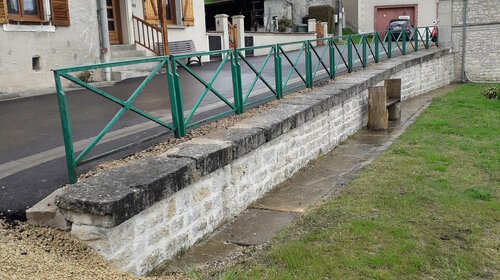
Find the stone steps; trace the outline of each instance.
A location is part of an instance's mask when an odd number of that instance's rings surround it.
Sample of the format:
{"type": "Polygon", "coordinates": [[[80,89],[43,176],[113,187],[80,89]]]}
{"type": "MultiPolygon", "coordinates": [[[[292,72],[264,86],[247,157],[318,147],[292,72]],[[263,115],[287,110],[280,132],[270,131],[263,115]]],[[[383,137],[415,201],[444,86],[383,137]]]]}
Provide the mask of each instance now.
{"type": "MultiPolygon", "coordinates": [[[[141,63],[137,64],[115,67],[112,68],[112,80],[116,81],[120,81],[132,78],[148,76],[154,68],[159,64],[157,63],[141,63]]],[[[136,50],[134,45],[112,45],[111,48],[111,61],[118,61],[139,59],[148,57],[147,51],[143,50],[136,50]]]]}

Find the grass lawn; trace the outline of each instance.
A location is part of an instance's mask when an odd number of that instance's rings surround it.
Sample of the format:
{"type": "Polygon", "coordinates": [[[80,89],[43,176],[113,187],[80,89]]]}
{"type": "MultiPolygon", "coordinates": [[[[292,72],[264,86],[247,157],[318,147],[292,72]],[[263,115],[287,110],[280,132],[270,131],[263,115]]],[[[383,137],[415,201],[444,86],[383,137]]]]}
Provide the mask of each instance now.
{"type": "Polygon", "coordinates": [[[283,231],[261,252],[251,260],[225,271],[223,279],[447,279],[500,279],[500,101],[487,99],[479,94],[481,85],[466,85],[444,97],[437,99],[392,147],[366,168],[347,185],[344,191],[317,209],[313,210],[292,226],[283,231]]]}

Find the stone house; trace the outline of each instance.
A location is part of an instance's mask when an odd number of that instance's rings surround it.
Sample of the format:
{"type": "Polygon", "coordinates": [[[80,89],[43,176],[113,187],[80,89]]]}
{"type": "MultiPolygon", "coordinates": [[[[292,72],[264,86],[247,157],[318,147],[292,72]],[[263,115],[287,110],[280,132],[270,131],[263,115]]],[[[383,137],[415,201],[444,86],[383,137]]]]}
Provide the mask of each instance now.
{"type": "Polygon", "coordinates": [[[396,19],[400,16],[409,16],[413,26],[432,26],[434,21],[438,16],[438,0],[374,0],[370,1],[362,0],[349,0],[343,2],[345,10],[346,26],[358,33],[363,33],[372,32],[376,30],[387,30],[390,19],[396,19]]]}
{"type": "MultiPolygon", "coordinates": [[[[53,75],[51,69],[109,61],[156,55],[155,53],[136,43],[136,38],[142,37],[142,31],[138,24],[145,22],[155,26],[158,22],[158,0],[0,0],[0,93],[16,93],[49,90],[54,87],[53,75]]],[[[208,50],[208,39],[206,34],[204,0],[164,0],[166,7],[166,14],[168,30],[168,41],[193,40],[197,50],[208,50]]],[[[129,77],[113,69],[106,75],[100,72],[92,73],[92,80],[99,81],[112,78],[119,79],[129,77]]]]}

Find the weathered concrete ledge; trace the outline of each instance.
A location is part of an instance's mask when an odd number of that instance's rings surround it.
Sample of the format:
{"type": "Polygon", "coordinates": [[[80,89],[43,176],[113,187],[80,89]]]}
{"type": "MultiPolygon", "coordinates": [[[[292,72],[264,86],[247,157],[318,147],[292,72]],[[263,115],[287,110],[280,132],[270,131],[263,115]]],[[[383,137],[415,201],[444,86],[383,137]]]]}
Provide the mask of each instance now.
{"type": "Polygon", "coordinates": [[[340,77],[333,83],[315,89],[308,93],[284,100],[277,106],[257,116],[246,119],[231,128],[217,131],[179,145],[160,156],[143,159],[99,174],[63,190],[56,198],[56,204],[68,221],[72,222],[72,233],[92,246],[101,254],[121,269],[137,274],[144,274],[162,261],[171,257],[180,250],[193,244],[220,225],[243,210],[268,191],[290,177],[311,160],[331,150],[342,141],[366,125],[367,112],[367,88],[382,82],[388,78],[402,78],[402,99],[424,93],[450,83],[453,78],[452,56],[449,49],[433,49],[399,57],[371,66],[364,70],[340,77]]]}

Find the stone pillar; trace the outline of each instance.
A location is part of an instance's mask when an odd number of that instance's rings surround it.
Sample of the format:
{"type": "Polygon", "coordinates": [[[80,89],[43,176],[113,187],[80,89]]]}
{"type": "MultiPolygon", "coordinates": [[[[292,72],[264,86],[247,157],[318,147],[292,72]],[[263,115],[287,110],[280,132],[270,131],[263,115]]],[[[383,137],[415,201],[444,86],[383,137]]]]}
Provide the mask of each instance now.
{"type": "Polygon", "coordinates": [[[229,16],[226,14],[219,14],[215,16],[216,24],[216,31],[220,33],[222,33],[222,49],[229,49],[229,39],[228,20],[229,16]]]}
{"type": "Polygon", "coordinates": [[[236,43],[237,48],[241,48],[245,47],[245,35],[244,22],[245,16],[241,15],[237,15],[232,17],[232,24],[236,26],[237,30],[236,43]]]}
{"type": "Polygon", "coordinates": [[[438,17],[440,21],[439,26],[439,40],[440,46],[447,47],[452,47],[452,0],[439,0],[439,13],[438,17]]]}
{"type": "Polygon", "coordinates": [[[316,33],[316,19],[309,19],[308,22],[308,32],[311,33],[316,33]]]}
{"type": "Polygon", "coordinates": [[[322,22],[321,25],[323,30],[324,36],[323,34],[323,38],[327,38],[329,33],[328,27],[328,23],[326,22],[322,22]]]}

